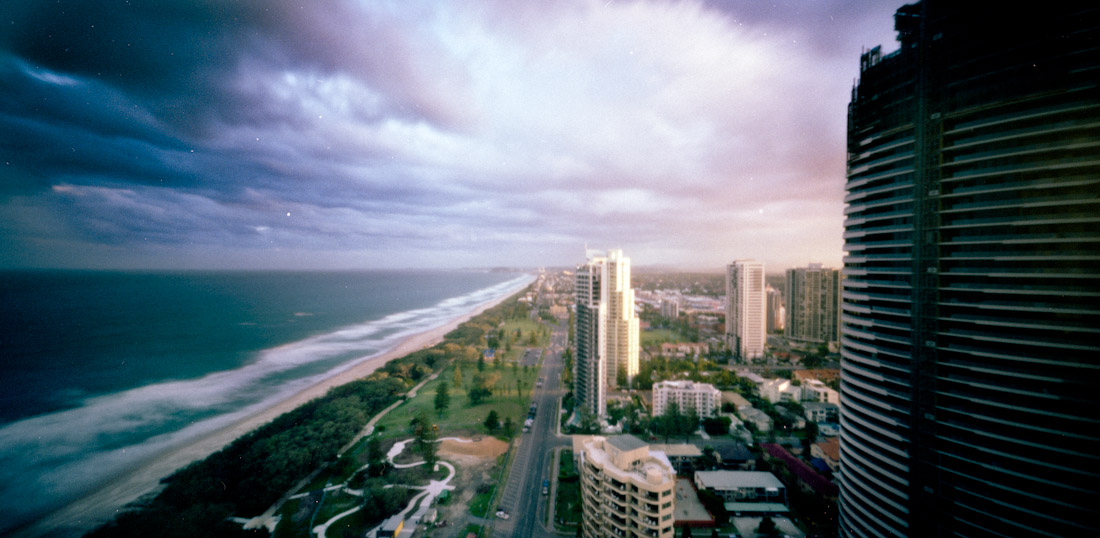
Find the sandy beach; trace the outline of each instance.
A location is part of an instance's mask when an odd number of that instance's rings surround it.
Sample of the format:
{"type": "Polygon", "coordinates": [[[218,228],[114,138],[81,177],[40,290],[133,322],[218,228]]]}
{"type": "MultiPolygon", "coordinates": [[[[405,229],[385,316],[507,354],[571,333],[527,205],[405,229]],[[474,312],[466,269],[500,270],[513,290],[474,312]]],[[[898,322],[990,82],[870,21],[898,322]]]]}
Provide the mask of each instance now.
{"type": "Polygon", "coordinates": [[[111,519],[127,505],[144,496],[159,492],[161,479],[193,461],[200,460],[222,448],[237,438],[310,400],[323,395],[330,389],[367,376],[391,360],[436,344],[448,333],[462,323],[507,299],[509,295],[487,302],[439,327],[410,336],[393,349],[369,359],[297,393],[288,398],[188,444],[166,452],[108,483],[95,492],[52,513],[35,523],[16,532],[17,537],[74,536],[82,534],[111,519]]]}

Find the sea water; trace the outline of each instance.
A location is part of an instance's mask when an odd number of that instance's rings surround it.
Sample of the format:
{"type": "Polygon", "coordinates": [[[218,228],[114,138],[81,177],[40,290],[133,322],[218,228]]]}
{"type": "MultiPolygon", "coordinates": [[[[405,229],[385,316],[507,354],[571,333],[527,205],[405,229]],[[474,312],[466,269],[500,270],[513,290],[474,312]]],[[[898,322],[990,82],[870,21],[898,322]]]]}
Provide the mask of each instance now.
{"type": "Polygon", "coordinates": [[[399,344],[407,336],[440,326],[485,302],[519,290],[533,279],[526,274],[466,271],[375,271],[371,272],[250,272],[204,273],[12,272],[0,274],[0,498],[20,499],[7,504],[0,526],[1,535],[72,501],[161,452],[185,444],[399,344]]]}

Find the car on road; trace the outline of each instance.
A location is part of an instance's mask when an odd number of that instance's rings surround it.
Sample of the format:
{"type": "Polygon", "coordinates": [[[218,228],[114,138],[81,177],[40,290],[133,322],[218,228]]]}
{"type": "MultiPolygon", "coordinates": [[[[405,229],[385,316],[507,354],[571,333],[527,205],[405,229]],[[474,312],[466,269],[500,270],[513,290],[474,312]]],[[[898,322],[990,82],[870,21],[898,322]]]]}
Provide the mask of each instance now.
{"type": "Polygon", "coordinates": [[[510,515],[506,512],[502,510],[500,510],[496,512],[495,516],[503,520],[506,520],[510,518],[510,515]]]}
{"type": "Polygon", "coordinates": [[[543,495],[548,495],[549,491],[549,480],[544,479],[543,483],[542,492],[543,495]]]}

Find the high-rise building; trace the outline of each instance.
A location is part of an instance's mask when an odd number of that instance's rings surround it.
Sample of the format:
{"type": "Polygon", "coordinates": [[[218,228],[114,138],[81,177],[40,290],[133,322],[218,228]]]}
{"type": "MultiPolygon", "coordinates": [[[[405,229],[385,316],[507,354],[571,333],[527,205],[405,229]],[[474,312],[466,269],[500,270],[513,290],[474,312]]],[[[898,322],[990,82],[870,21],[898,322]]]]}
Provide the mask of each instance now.
{"type": "Polygon", "coordinates": [[[847,537],[916,536],[1100,536],[1100,226],[1100,10],[1095,3],[1057,2],[1026,8],[1004,4],[927,0],[900,8],[894,18],[901,49],[884,57],[877,47],[861,55],[861,73],[850,102],[842,318],[840,532],[847,537]]]}
{"type": "Polygon", "coordinates": [[[666,380],[654,384],[652,388],[653,408],[653,417],[664,415],[670,404],[675,402],[680,412],[686,414],[694,410],[698,417],[712,417],[719,411],[721,404],[721,393],[711,384],[688,381],[680,381],[666,380]]]}
{"type": "Polygon", "coordinates": [[[840,287],[841,275],[840,270],[832,268],[823,268],[821,264],[811,264],[807,267],[787,269],[786,274],[787,305],[786,311],[785,336],[791,340],[803,342],[824,344],[839,342],[839,325],[840,287]]]}
{"type": "Polygon", "coordinates": [[[764,263],[751,260],[737,260],[727,266],[726,283],[726,333],[727,343],[738,360],[749,361],[763,357],[766,335],[765,312],[766,304],[764,263]]]}
{"type": "Polygon", "coordinates": [[[575,275],[574,351],[573,364],[573,388],[576,410],[585,410],[597,417],[606,416],[606,367],[600,352],[600,334],[601,318],[600,299],[603,279],[604,263],[602,257],[590,255],[587,263],[577,267],[575,275]]]}
{"type": "Polygon", "coordinates": [[[606,254],[592,251],[587,252],[587,262],[577,267],[575,277],[574,373],[574,396],[578,406],[600,417],[606,415],[606,386],[618,386],[619,372],[628,380],[637,375],[639,366],[639,320],[634,309],[634,293],[630,285],[630,260],[622,255],[621,250],[613,250],[606,254]]]}
{"type": "Polygon", "coordinates": [[[766,333],[773,333],[785,329],[785,310],[782,292],[770,286],[766,286],[766,333]]]}
{"type": "Polygon", "coordinates": [[[608,437],[586,437],[578,436],[574,438],[574,452],[579,460],[578,467],[581,481],[582,518],[581,535],[588,538],[635,537],[670,538],[674,537],[675,472],[667,457],[662,452],[650,451],[648,445],[631,434],[608,437]]]}
{"type": "Polygon", "coordinates": [[[605,337],[602,347],[607,364],[606,368],[607,386],[618,387],[620,380],[630,380],[637,375],[639,368],[639,319],[635,311],[634,292],[631,286],[631,272],[630,259],[623,256],[622,250],[610,250],[606,259],[603,283],[601,290],[601,312],[605,313],[605,337]]]}

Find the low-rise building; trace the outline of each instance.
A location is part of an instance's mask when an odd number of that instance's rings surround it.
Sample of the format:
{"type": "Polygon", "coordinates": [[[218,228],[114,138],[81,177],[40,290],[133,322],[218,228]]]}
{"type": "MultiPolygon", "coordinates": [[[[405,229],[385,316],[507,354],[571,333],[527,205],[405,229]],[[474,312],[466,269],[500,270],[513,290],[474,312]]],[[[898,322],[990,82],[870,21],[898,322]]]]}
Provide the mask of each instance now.
{"type": "Polygon", "coordinates": [[[718,464],[722,469],[729,470],[738,470],[747,471],[754,470],[756,462],[755,458],[745,445],[739,443],[735,444],[723,444],[716,447],[714,453],[716,459],[718,464]]]}
{"type": "Polygon", "coordinates": [[[797,429],[803,429],[806,425],[806,419],[802,416],[782,405],[777,405],[774,409],[777,414],[790,422],[792,428],[797,429]]]}
{"type": "Polygon", "coordinates": [[[739,411],[741,417],[747,424],[752,423],[758,431],[763,432],[770,431],[772,423],[771,417],[761,410],[751,407],[739,411]]]}
{"type": "Polygon", "coordinates": [[[698,342],[679,342],[677,343],[662,343],[660,347],[662,356],[676,358],[696,358],[704,355],[709,352],[709,347],[706,343],[698,342]]]}
{"type": "Polygon", "coordinates": [[[691,477],[698,466],[698,462],[702,457],[702,451],[695,445],[687,443],[679,444],[653,444],[649,445],[651,451],[664,453],[678,476],[691,477]]]}
{"type": "Polygon", "coordinates": [[[839,404],[839,393],[821,381],[816,379],[810,379],[802,382],[802,393],[801,398],[805,401],[812,401],[839,404]]]}
{"type": "Polygon", "coordinates": [[[839,417],[839,405],[835,403],[817,402],[802,402],[804,413],[806,420],[813,422],[837,422],[839,417]]]}
{"type": "Polygon", "coordinates": [[[802,392],[801,388],[794,386],[791,380],[779,378],[765,381],[759,388],[761,398],[765,399],[772,403],[777,403],[783,401],[790,401],[797,402],[802,400],[802,392]]]}
{"type": "Polygon", "coordinates": [[[728,511],[740,514],[754,514],[785,513],[787,509],[787,494],[785,485],[771,473],[754,471],[696,471],[695,476],[696,489],[708,491],[723,499],[728,511]]]}
{"type": "Polygon", "coordinates": [[[731,391],[722,391],[721,394],[723,404],[728,403],[732,404],[735,410],[739,410],[745,407],[752,407],[752,404],[739,393],[731,391]]]}
{"type": "Polygon", "coordinates": [[[674,497],[675,475],[671,464],[663,453],[649,450],[649,446],[633,435],[621,435],[609,437],[595,436],[574,438],[574,449],[579,461],[578,467],[581,480],[582,515],[581,534],[588,538],[602,538],[608,536],[628,536],[632,534],[657,538],[672,538],[674,531],[674,497]]]}
{"type": "Polygon", "coordinates": [[[688,381],[664,381],[654,384],[652,389],[653,399],[653,416],[662,416],[670,404],[676,402],[681,412],[686,413],[693,408],[699,417],[713,417],[719,409],[721,394],[713,385],[688,381]]]}
{"type": "Polygon", "coordinates": [[[819,458],[824,461],[831,471],[836,472],[839,468],[839,461],[840,453],[839,438],[834,437],[818,442],[812,444],[810,450],[812,458],[819,458]]]}

